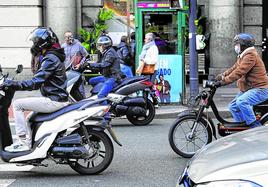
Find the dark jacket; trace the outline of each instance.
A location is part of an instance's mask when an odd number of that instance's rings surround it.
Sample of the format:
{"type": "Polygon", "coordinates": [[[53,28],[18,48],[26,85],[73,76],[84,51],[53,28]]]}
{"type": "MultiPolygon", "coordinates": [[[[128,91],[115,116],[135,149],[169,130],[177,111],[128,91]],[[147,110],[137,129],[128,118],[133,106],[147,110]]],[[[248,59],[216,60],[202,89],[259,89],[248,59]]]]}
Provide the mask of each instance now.
{"type": "Polygon", "coordinates": [[[124,76],[120,69],[120,62],[122,61],[119,57],[117,53],[114,48],[111,47],[105,51],[102,55],[100,61],[96,63],[92,63],[91,62],[90,67],[93,67],[95,69],[99,69],[99,70],[103,76],[110,78],[116,78],[114,79],[118,82],[120,82],[124,76]]]}
{"type": "Polygon", "coordinates": [[[130,66],[131,64],[130,54],[127,44],[124,42],[120,42],[118,46],[117,47],[117,53],[120,58],[121,58],[125,65],[126,65],[130,66]]]}
{"type": "Polygon", "coordinates": [[[46,52],[43,59],[42,60],[40,69],[39,69],[31,80],[20,81],[16,83],[18,83],[17,90],[36,90],[40,88],[41,94],[45,97],[47,97],[54,101],[64,102],[68,100],[68,92],[66,91],[67,85],[67,78],[66,76],[64,63],[65,57],[64,51],[61,47],[60,49],[52,49],[46,52]]]}

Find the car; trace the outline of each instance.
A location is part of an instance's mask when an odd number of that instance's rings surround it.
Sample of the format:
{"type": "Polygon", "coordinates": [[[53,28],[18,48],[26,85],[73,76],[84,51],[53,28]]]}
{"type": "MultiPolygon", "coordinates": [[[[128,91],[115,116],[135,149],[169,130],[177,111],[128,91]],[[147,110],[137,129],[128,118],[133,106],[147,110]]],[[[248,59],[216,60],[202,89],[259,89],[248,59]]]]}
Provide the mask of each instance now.
{"type": "Polygon", "coordinates": [[[255,128],[241,132],[219,139],[199,150],[187,164],[176,185],[178,187],[257,187],[268,186],[268,129],[267,125],[262,127],[255,128]]]}

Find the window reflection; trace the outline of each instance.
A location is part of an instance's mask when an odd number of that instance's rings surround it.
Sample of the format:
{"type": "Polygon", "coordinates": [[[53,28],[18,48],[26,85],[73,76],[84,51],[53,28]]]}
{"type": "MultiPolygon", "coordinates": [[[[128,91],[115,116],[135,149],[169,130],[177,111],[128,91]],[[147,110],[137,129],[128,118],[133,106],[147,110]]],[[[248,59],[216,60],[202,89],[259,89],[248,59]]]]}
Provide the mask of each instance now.
{"type": "Polygon", "coordinates": [[[178,52],[177,45],[178,40],[177,38],[178,34],[177,15],[178,14],[168,13],[154,13],[148,12],[150,13],[144,13],[143,16],[143,28],[144,34],[149,33],[147,32],[152,32],[154,33],[156,37],[155,41],[157,46],[159,50],[159,54],[177,54],[178,52]]]}

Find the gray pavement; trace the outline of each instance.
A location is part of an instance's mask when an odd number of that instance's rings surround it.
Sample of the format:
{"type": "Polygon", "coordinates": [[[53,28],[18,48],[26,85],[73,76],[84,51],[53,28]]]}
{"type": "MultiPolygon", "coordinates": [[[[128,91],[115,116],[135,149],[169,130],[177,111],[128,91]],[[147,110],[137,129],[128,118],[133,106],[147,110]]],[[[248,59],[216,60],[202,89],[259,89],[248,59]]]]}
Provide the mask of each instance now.
{"type": "MultiPolygon", "coordinates": [[[[239,89],[233,86],[226,86],[224,87],[218,88],[218,89],[214,97],[214,100],[219,111],[221,115],[225,118],[229,118],[232,116],[231,115],[228,110],[228,104],[235,96],[239,89]]],[[[187,108],[186,104],[176,103],[172,104],[160,104],[158,108],[156,110],[156,119],[174,118],[178,115],[177,114],[184,110],[188,109],[187,108]]],[[[37,91],[19,91],[15,93],[15,95],[14,99],[21,98],[23,98],[31,96],[39,96],[41,92],[37,91]]],[[[186,88],[186,97],[188,100],[189,96],[189,85],[187,85],[186,88]]],[[[90,85],[85,85],[85,87],[86,91],[90,89],[90,85]]],[[[212,113],[211,109],[208,109],[209,114],[212,115],[212,113]]],[[[199,92],[203,89],[200,84],[199,92]]]]}

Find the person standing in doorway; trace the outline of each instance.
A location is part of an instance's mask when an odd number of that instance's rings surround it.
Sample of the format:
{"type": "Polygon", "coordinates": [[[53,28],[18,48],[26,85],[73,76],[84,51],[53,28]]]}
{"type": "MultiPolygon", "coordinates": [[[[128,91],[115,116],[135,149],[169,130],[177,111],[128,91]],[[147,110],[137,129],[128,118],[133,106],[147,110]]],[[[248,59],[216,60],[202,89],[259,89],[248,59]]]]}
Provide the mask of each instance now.
{"type": "MultiPolygon", "coordinates": [[[[64,34],[64,38],[65,42],[62,44],[62,48],[64,48],[65,56],[66,54],[65,65],[67,71],[69,69],[78,70],[80,67],[85,61],[89,54],[79,41],[76,39],[74,39],[73,34],[71,31],[66,31],[64,34]]],[[[81,93],[85,98],[85,92],[83,83],[83,81],[79,87],[80,94],[81,93]]]]}
{"type": "Polygon", "coordinates": [[[147,33],[145,36],[144,43],[144,47],[143,45],[142,51],[139,57],[140,62],[142,62],[146,65],[154,65],[154,72],[151,74],[146,74],[142,73],[142,75],[148,76],[151,82],[153,83],[156,77],[157,72],[158,68],[158,56],[159,52],[154,40],[155,38],[154,34],[152,33],[147,33]]]}

